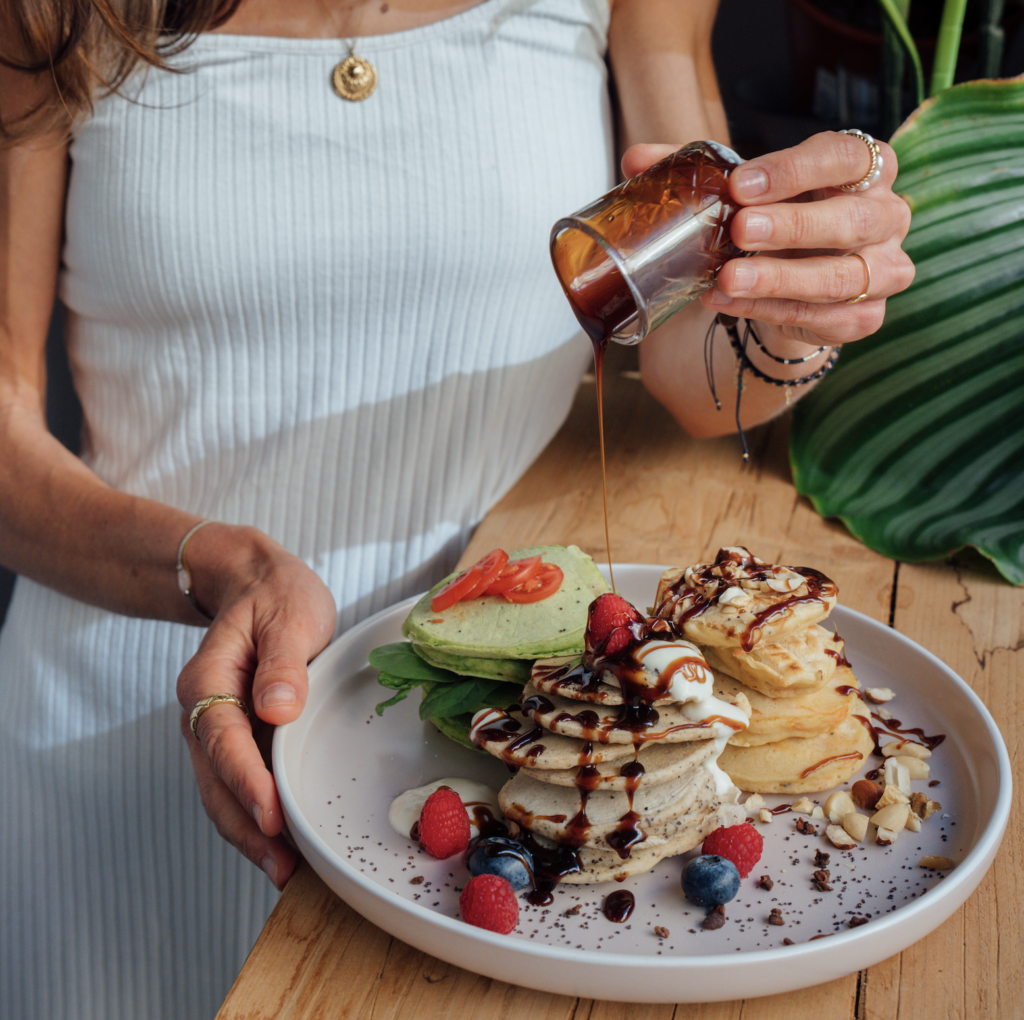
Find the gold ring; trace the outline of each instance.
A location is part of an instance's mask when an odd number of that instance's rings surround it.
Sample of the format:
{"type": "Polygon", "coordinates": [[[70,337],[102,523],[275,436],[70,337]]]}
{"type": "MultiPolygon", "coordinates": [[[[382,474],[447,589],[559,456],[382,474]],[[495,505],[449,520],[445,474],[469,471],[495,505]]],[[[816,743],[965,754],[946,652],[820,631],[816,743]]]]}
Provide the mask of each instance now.
{"type": "Polygon", "coordinates": [[[854,182],[837,186],[838,190],[849,192],[865,191],[879,179],[883,165],[883,160],[879,146],[872,136],[857,129],[845,129],[838,132],[858,138],[866,144],[869,150],[871,161],[868,171],[862,178],[854,182]]]}
{"type": "Polygon", "coordinates": [[[859,259],[863,266],[866,274],[866,279],[864,287],[861,293],[854,297],[846,299],[846,304],[855,304],[867,299],[871,283],[871,275],[869,266],[863,256],[854,252],[849,252],[843,257],[855,257],[859,259]]]}
{"type": "Polygon", "coordinates": [[[200,718],[206,710],[216,704],[222,703],[235,705],[248,715],[245,703],[239,698],[233,695],[225,694],[215,694],[199,700],[194,707],[190,715],[190,727],[194,737],[198,740],[197,725],[200,718]]]}

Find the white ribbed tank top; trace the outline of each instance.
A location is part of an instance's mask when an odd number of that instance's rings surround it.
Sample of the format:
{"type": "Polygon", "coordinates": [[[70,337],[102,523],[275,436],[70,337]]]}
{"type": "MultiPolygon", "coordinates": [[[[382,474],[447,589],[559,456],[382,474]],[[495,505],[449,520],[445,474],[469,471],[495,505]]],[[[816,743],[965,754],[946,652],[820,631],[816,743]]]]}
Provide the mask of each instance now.
{"type": "MultiPolygon", "coordinates": [[[[209,517],[260,527],[317,569],[338,600],[340,629],[425,586],[449,569],[478,521],[534,458],[563,420],[589,353],[551,269],[546,243],[552,222],[605,191],[615,176],[605,61],[608,10],[605,0],[487,0],[458,16],[423,28],[359,40],[357,50],[379,70],[379,89],[363,103],[341,101],[330,88],[330,72],[346,52],[341,41],[205,35],[176,60],[188,73],[149,72],[123,97],[102,98],[73,143],[61,288],[72,369],[84,412],[84,460],[110,485],[209,517]]],[[[115,616],[20,579],[0,643],[0,1015],[13,1020],[212,1017],[277,896],[266,878],[218,838],[202,809],[178,726],[175,677],[202,637],[198,628],[115,616]]]]}

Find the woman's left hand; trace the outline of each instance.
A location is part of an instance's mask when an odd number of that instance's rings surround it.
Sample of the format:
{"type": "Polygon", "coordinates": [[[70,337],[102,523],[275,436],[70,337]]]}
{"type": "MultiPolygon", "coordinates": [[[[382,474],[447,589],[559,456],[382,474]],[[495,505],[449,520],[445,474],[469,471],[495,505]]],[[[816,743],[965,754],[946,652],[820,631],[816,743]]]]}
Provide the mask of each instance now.
{"type": "Polygon", "coordinates": [[[743,250],[763,253],[729,261],[719,271],[715,287],[701,296],[705,307],[770,325],[769,333],[816,346],[845,344],[875,332],[883,321],[886,298],[910,286],[915,268],[901,246],[910,226],[910,211],[905,201],[892,191],[897,169],[896,153],[885,142],[877,142],[882,156],[881,176],[864,191],[844,192],[838,186],[860,181],[870,169],[871,153],[864,139],[831,131],[818,134],[794,147],[749,160],[730,175],[730,194],[742,207],[732,222],[732,239],[743,250]],[[850,303],[866,291],[866,298],[850,303]],[[854,253],[861,258],[840,257],[854,253]]]}

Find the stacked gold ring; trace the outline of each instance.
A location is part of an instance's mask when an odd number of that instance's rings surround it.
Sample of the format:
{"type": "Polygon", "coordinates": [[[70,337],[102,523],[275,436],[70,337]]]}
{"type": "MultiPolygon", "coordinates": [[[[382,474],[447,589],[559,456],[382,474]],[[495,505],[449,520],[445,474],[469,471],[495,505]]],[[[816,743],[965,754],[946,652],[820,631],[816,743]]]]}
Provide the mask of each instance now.
{"type": "Polygon", "coordinates": [[[190,727],[193,735],[198,741],[197,725],[199,720],[205,711],[214,705],[222,703],[235,705],[248,715],[245,703],[237,696],[226,694],[215,694],[199,700],[194,707],[190,715],[190,727]]]}
{"type": "Polygon", "coordinates": [[[866,144],[870,152],[871,163],[867,173],[860,179],[854,182],[837,186],[838,190],[849,192],[865,191],[880,178],[883,162],[880,148],[872,136],[857,129],[842,129],[839,133],[858,138],[866,144]]]}

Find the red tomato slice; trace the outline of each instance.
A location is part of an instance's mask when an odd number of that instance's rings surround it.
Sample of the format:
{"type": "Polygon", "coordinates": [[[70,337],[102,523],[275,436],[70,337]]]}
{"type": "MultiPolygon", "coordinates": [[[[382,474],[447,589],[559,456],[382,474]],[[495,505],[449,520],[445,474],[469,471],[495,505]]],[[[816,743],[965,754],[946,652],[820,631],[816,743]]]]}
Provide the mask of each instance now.
{"type": "Polygon", "coordinates": [[[431,611],[440,612],[463,600],[473,597],[478,588],[481,592],[495,580],[508,560],[508,554],[500,549],[495,549],[469,568],[458,575],[431,598],[431,611]]]}
{"type": "Polygon", "coordinates": [[[539,555],[515,561],[509,561],[502,570],[498,577],[482,594],[491,595],[501,594],[512,588],[524,583],[536,574],[541,565],[541,556],[539,555]]]}
{"type": "Polygon", "coordinates": [[[542,563],[537,572],[528,580],[524,583],[503,593],[503,597],[510,602],[519,603],[529,603],[539,601],[548,597],[558,591],[563,581],[563,571],[554,564],[542,563]]]}

